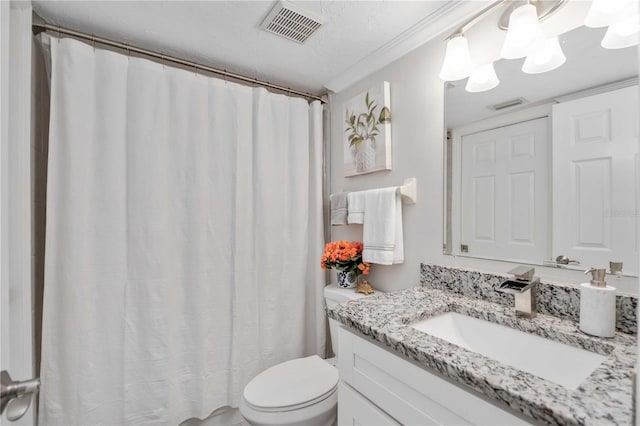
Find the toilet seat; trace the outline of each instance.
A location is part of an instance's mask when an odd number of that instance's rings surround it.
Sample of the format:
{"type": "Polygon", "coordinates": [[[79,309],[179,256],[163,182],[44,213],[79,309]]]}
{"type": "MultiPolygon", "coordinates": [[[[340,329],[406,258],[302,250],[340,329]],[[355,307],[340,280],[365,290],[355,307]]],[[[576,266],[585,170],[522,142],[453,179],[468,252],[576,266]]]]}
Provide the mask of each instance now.
{"type": "Polygon", "coordinates": [[[298,404],[280,407],[267,407],[257,406],[251,403],[245,399],[246,405],[257,411],[268,412],[283,412],[301,409],[318,403],[331,396],[336,392],[337,388],[337,383],[331,390],[315,398],[305,402],[298,404]]]}
{"type": "Polygon", "coordinates": [[[333,424],[336,414],[338,373],[337,369],[315,355],[310,357],[297,359],[281,363],[266,370],[254,378],[245,388],[240,405],[240,412],[251,424],[259,425],[333,424]]]}
{"type": "Polygon", "coordinates": [[[311,405],[324,399],[334,391],[338,382],[338,370],[316,355],[308,357],[296,359],[279,364],[268,369],[259,374],[245,387],[243,396],[249,406],[255,409],[263,411],[288,411],[311,405]]]}

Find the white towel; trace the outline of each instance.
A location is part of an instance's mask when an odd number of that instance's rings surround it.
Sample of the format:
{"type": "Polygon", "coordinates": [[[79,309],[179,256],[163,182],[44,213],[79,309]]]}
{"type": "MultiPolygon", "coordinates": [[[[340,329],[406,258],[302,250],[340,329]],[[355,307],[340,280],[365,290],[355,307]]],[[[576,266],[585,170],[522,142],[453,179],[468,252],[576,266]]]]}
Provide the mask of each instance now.
{"type": "Polygon", "coordinates": [[[331,226],[343,225],[347,225],[348,209],[348,192],[340,192],[342,193],[331,194],[330,197],[331,219],[331,226]]]}
{"type": "Polygon", "coordinates": [[[364,211],[363,236],[363,261],[373,263],[387,265],[403,263],[404,261],[402,215],[402,203],[396,187],[362,191],[365,200],[364,211]]]}
{"type": "Polygon", "coordinates": [[[348,195],[348,224],[363,224],[364,218],[365,196],[366,191],[360,191],[358,192],[350,192],[348,195]]]}

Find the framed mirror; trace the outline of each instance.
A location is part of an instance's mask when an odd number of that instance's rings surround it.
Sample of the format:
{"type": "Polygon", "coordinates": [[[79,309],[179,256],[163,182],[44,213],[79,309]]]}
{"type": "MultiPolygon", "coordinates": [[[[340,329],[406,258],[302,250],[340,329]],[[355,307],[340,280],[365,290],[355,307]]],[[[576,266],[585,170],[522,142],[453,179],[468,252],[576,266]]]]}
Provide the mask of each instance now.
{"type": "Polygon", "coordinates": [[[607,28],[578,27],[558,37],[567,60],[563,66],[545,73],[527,75],[521,71],[524,59],[495,61],[495,68],[500,84],[492,90],[476,93],[465,92],[465,80],[445,83],[446,171],[444,253],[454,255],[578,269],[591,267],[610,268],[609,262],[622,262],[623,275],[638,276],[639,265],[638,240],[638,113],[638,46],[612,50],[599,45],[607,28]]]}

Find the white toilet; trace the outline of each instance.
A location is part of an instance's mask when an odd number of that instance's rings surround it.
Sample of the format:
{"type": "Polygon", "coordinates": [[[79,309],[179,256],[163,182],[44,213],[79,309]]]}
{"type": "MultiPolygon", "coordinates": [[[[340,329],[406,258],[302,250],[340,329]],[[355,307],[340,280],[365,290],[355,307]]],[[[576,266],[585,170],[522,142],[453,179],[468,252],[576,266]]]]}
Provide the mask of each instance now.
{"type": "MultiPolygon", "coordinates": [[[[336,424],[337,412],[337,397],[338,371],[335,367],[337,359],[324,360],[315,355],[309,357],[291,360],[272,367],[259,374],[245,387],[240,405],[240,413],[253,426],[282,426],[305,425],[330,426],[336,424]]],[[[327,306],[366,297],[352,289],[339,288],[335,283],[324,288],[324,295],[327,306]]],[[[338,323],[330,319],[330,331],[334,353],[338,356],[337,339],[338,323]]]]}

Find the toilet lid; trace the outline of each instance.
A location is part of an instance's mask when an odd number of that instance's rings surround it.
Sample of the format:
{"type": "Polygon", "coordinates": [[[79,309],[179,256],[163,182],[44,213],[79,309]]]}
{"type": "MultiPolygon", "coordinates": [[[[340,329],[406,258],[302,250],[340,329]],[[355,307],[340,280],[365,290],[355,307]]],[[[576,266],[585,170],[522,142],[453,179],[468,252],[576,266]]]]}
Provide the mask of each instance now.
{"type": "Polygon", "coordinates": [[[316,355],[308,357],[288,361],[269,368],[251,380],[244,390],[244,398],[251,405],[258,408],[268,409],[285,408],[304,404],[323,396],[330,392],[336,387],[338,380],[338,370],[316,355]]]}

